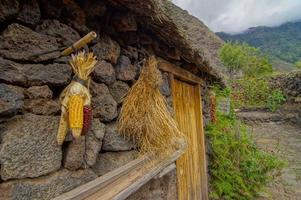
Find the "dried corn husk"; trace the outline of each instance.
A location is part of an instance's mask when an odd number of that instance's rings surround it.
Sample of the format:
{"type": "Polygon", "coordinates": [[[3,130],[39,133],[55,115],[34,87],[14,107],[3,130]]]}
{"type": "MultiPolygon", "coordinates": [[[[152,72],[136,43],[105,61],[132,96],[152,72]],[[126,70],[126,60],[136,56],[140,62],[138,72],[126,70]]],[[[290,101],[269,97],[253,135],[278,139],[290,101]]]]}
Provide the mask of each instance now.
{"type": "Polygon", "coordinates": [[[142,154],[146,153],[155,154],[159,153],[162,155],[178,148],[178,139],[185,137],[179,130],[175,121],[170,114],[167,108],[166,100],[159,91],[159,87],[162,82],[161,74],[157,67],[157,62],[154,57],[150,57],[145,63],[142,69],[141,74],[137,82],[132,87],[125,98],[121,110],[119,121],[119,131],[127,137],[137,142],[140,148],[139,150],[142,154]]]}
{"type": "Polygon", "coordinates": [[[91,53],[86,53],[83,51],[75,55],[72,55],[72,60],[71,58],[70,65],[71,65],[76,77],[86,82],[86,85],[77,81],[73,81],[65,88],[60,97],[62,108],[62,114],[58,132],[57,139],[58,144],[62,144],[67,133],[68,128],[70,128],[72,132],[73,137],[79,138],[82,133],[83,125],[83,110],[84,106],[90,106],[91,102],[91,95],[89,89],[90,75],[94,69],[96,62],[96,57],[91,53]]]}

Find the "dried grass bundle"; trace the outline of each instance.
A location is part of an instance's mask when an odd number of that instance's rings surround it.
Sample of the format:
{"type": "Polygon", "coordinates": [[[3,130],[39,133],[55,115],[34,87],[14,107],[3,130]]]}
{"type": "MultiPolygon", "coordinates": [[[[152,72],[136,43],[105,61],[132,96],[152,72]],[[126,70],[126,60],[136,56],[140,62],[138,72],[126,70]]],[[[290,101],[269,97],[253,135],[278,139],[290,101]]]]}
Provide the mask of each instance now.
{"type": "Polygon", "coordinates": [[[155,154],[159,153],[161,154],[168,153],[175,149],[179,148],[179,139],[184,138],[184,135],[179,130],[175,121],[170,114],[167,108],[166,100],[159,91],[159,87],[162,82],[162,77],[160,72],[157,68],[157,62],[155,57],[150,57],[145,63],[142,69],[139,79],[131,88],[124,100],[119,120],[119,131],[129,138],[138,143],[140,150],[139,150],[142,154],[146,153],[155,154]]]}

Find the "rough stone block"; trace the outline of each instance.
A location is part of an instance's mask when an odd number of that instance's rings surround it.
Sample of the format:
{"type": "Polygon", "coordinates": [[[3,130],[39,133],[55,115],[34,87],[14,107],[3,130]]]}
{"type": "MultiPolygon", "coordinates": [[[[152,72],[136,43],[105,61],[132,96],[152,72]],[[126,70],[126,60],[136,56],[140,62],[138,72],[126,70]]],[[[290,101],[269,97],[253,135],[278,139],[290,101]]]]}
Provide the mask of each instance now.
{"type": "Polygon", "coordinates": [[[60,111],[60,105],[58,101],[56,101],[48,99],[44,99],[38,98],[40,99],[26,99],[24,102],[24,110],[31,113],[39,115],[54,115],[59,113],[60,111]]]}
{"type": "Polygon", "coordinates": [[[54,37],[65,46],[68,47],[72,45],[72,44],[80,39],[80,35],[71,27],[62,23],[57,20],[44,20],[41,24],[37,26],[36,31],[40,33],[48,35],[54,37]]]}
{"type": "Polygon", "coordinates": [[[70,66],[65,64],[57,64],[59,63],[45,65],[41,64],[23,64],[25,65],[20,64],[0,58],[0,81],[2,81],[11,84],[15,84],[23,86],[38,86],[45,85],[58,87],[65,86],[71,81],[71,76],[72,72],[70,66]]]}
{"type": "Polygon", "coordinates": [[[98,59],[102,59],[112,63],[115,64],[117,63],[117,60],[120,54],[120,47],[118,43],[107,36],[102,36],[97,43],[97,44],[92,47],[93,52],[95,53],[98,58],[98,59]]]}
{"type": "Polygon", "coordinates": [[[42,177],[32,179],[28,179],[16,180],[5,182],[0,184],[0,199],[3,200],[49,200],[61,194],[69,191],[96,178],[97,177],[92,170],[88,169],[75,171],[70,171],[63,169],[58,171],[42,177]]]}
{"type": "Polygon", "coordinates": [[[92,103],[93,113],[94,117],[102,119],[100,120],[106,122],[112,121],[115,118],[117,117],[117,104],[116,102],[110,93],[108,87],[104,84],[98,84],[92,81],[91,86],[91,93],[93,97],[92,99],[92,103]]]}
{"type": "Polygon", "coordinates": [[[2,180],[15,179],[19,179],[29,177],[36,177],[50,173],[59,169],[61,165],[62,153],[60,146],[56,143],[56,137],[59,121],[59,117],[49,116],[41,116],[30,114],[25,114],[27,115],[17,117],[8,122],[6,129],[3,134],[1,147],[0,150],[1,176],[2,180]]]}
{"type": "Polygon", "coordinates": [[[96,163],[96,160],[98,155],[100,151],[102,146],[102,142],[105,132],[105,125],[98,120],[100,119],[94,119],[93,121],[91,130],[87,133],[86,138],[86,145],[85,160],[87,164],[87,165],[92,166],[96,163]]]}
{"type": "Polygon", "coordinates": [[[132,150],[136,148],[136,146],[133,141],[130,140],[125,138],[125,137],[118,132],[117,122],[113,122],[107,125],[106,124],[106,128],[105,137],[104,135],[102,150],[105,151],[127,151],[132,150]]]}
{"type": "Polygon", "coordinates": [[[164,72],[163,74],[162,72],[162,77],[163,81],[159,89],[160,89],[161,94],[162,94],[167,97],[171,95],[171,91],[169,82],[169,78],[168,73],[164,72]]]}
{"type": "Polygon", "coordinates": [[[115,169],[124,165],[137,158],[137,152],[135,151],[126,151],[122,152],[108,152],[99,154],[97,160],[96,164],[92,168],[95,173],[99,176],[101,176],[115,169]]]}
{"type": "Polygon", "coordinates": [[[31,25],[37,25],[40,20],[41,14],[39,6],[36,0],[25,0],[27,1],[22,1],[21,9],[17,17],[17,21],[18,20],[26,24],[31,25]]]}
{"type": "Polygon", "coordinates": [[[120,57],[116,66],[117,79],[124,81],[134,81],[137,73],[137,70],[135,66],[131,64],[131,62],[129,58],[125,56],[120,56],[120,57]]]}
{"type": "Polygon", "coordinates": [[[40,98],[47,99],[51,99],[53,95],[53,93],[47,85],[42,85],[44,86],[33,86],[27,89],[25,93],[27,97],[28,96],[31,99],[36,99],[40,98]]]}
{"type": "Polygon", "coordinates": [[[121,81],[117,81],[115,82],[110,86],[109,87],[111,93],[113,97],[118,104],[121,103],[122,103],[123,99],[126,95],[130,88],[127,83],[121,81]]]}
{"type": "Polygon", "coordinates": [[[116,75],[114,67],[109,63],[105,61],[101,60],[96,64],[95,69],[92,75],[94,81],[95,80],[97,82],[104,83],[108,85],[113,83],[116,79],[116,75]]]}
{"type": "Polygon", "coordinates": [[[143,186],[136,192],[128,197],[126,200],[174,200],[178,199],[177,192],[177,183],[176,170],[173,170],[164,176],[158,179],[153,179],[151,180],[143,186]]]}
{"type": "Polygon", "coordinates": [[[76,170],[80,168],[84,165],[85,146],[85,136],[81,136],[81,137],[75,140],[75,139],[69,144],[66,150],[65,156],[64,159],[64,167],[70,170],[76,170]]]}
{"type": "Polygon", "coordinates": [[[35,32],[28,28],[24,26],[15,23],[10,25],[4,30],[0,39],[0,55],[8,59],[24,61],[34,61],[38,62],[56,58],[60,55],[60,52],[56,52],[43,55],[37,57],[33,57],[34,54],[38,54],[42,52],[58,49],[60,46],[57,41],[56,38],[35,32]]]}
{"type": "Polygon", "coordinates": [[[24,97],[22,90],[23,89],[17,88],[17,87],[4,84],[0,84],[0,117],[7,116],[15,114],[22,109],[24,102],[23,103],[24,97]]]}

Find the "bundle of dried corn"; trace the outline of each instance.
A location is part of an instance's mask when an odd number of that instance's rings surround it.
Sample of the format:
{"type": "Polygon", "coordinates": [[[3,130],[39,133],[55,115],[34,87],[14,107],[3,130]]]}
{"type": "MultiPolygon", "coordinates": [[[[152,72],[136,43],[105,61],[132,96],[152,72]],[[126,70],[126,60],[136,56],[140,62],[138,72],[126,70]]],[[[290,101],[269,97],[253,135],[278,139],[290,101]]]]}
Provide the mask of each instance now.
{"type": "Polygon", "coordinates": [[[63,143],[69,128],[71,129],[73,137],[76,139],[78,138],[88,130],[88,127],[91,123],[92,117],[90,105],[91,103],[91,96],[89,91],[90,75],[94,69],[96,62],[97,64],[96,57],[91,53],[86,53],[83,51],[77,54],[72,56],[70,63],[75,74],[75,75],[71,83],[65,88],[60,97],[61,103],[61,113],[62,111],[58,132],[57,137],[57,141],[60,145],[63,143]]]}
{"type": "Polygon", "coordinates": [[[147,153],[153,154],[156,153],[167,153],[178,148],[179,146],[179,139],[184,138],[184,135],[179,130],[175,121],[170,114],[167,108],[165,99],[159,91],[159,87],[162,82],[161,74],[157,67],[157,62],[155,57],[150,57],[145,63],[142,69],[140,77],[130,90],[124,100],[119,120],[119,131],[127,137],[137,142],[140,148],[139,150],[142,154],[147,153]]]}

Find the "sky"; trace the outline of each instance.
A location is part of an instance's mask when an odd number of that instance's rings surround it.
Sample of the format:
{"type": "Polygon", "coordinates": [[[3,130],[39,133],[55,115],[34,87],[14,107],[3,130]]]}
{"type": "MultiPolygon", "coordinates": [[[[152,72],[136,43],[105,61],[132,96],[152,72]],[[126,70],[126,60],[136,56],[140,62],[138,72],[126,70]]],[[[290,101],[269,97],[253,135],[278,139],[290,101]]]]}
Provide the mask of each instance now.
{"type": "Polygon", "coordinates": [[[197,17],[205,23],[212,31],[217,32],[222,31],[228,33],[239,33],[244,31],[251,27],[262,26],[277,26],[287,22],[301,20],[301,0],[173,0],[174,3],[184,9],[189,11],[189,13],[197,17]]]}

